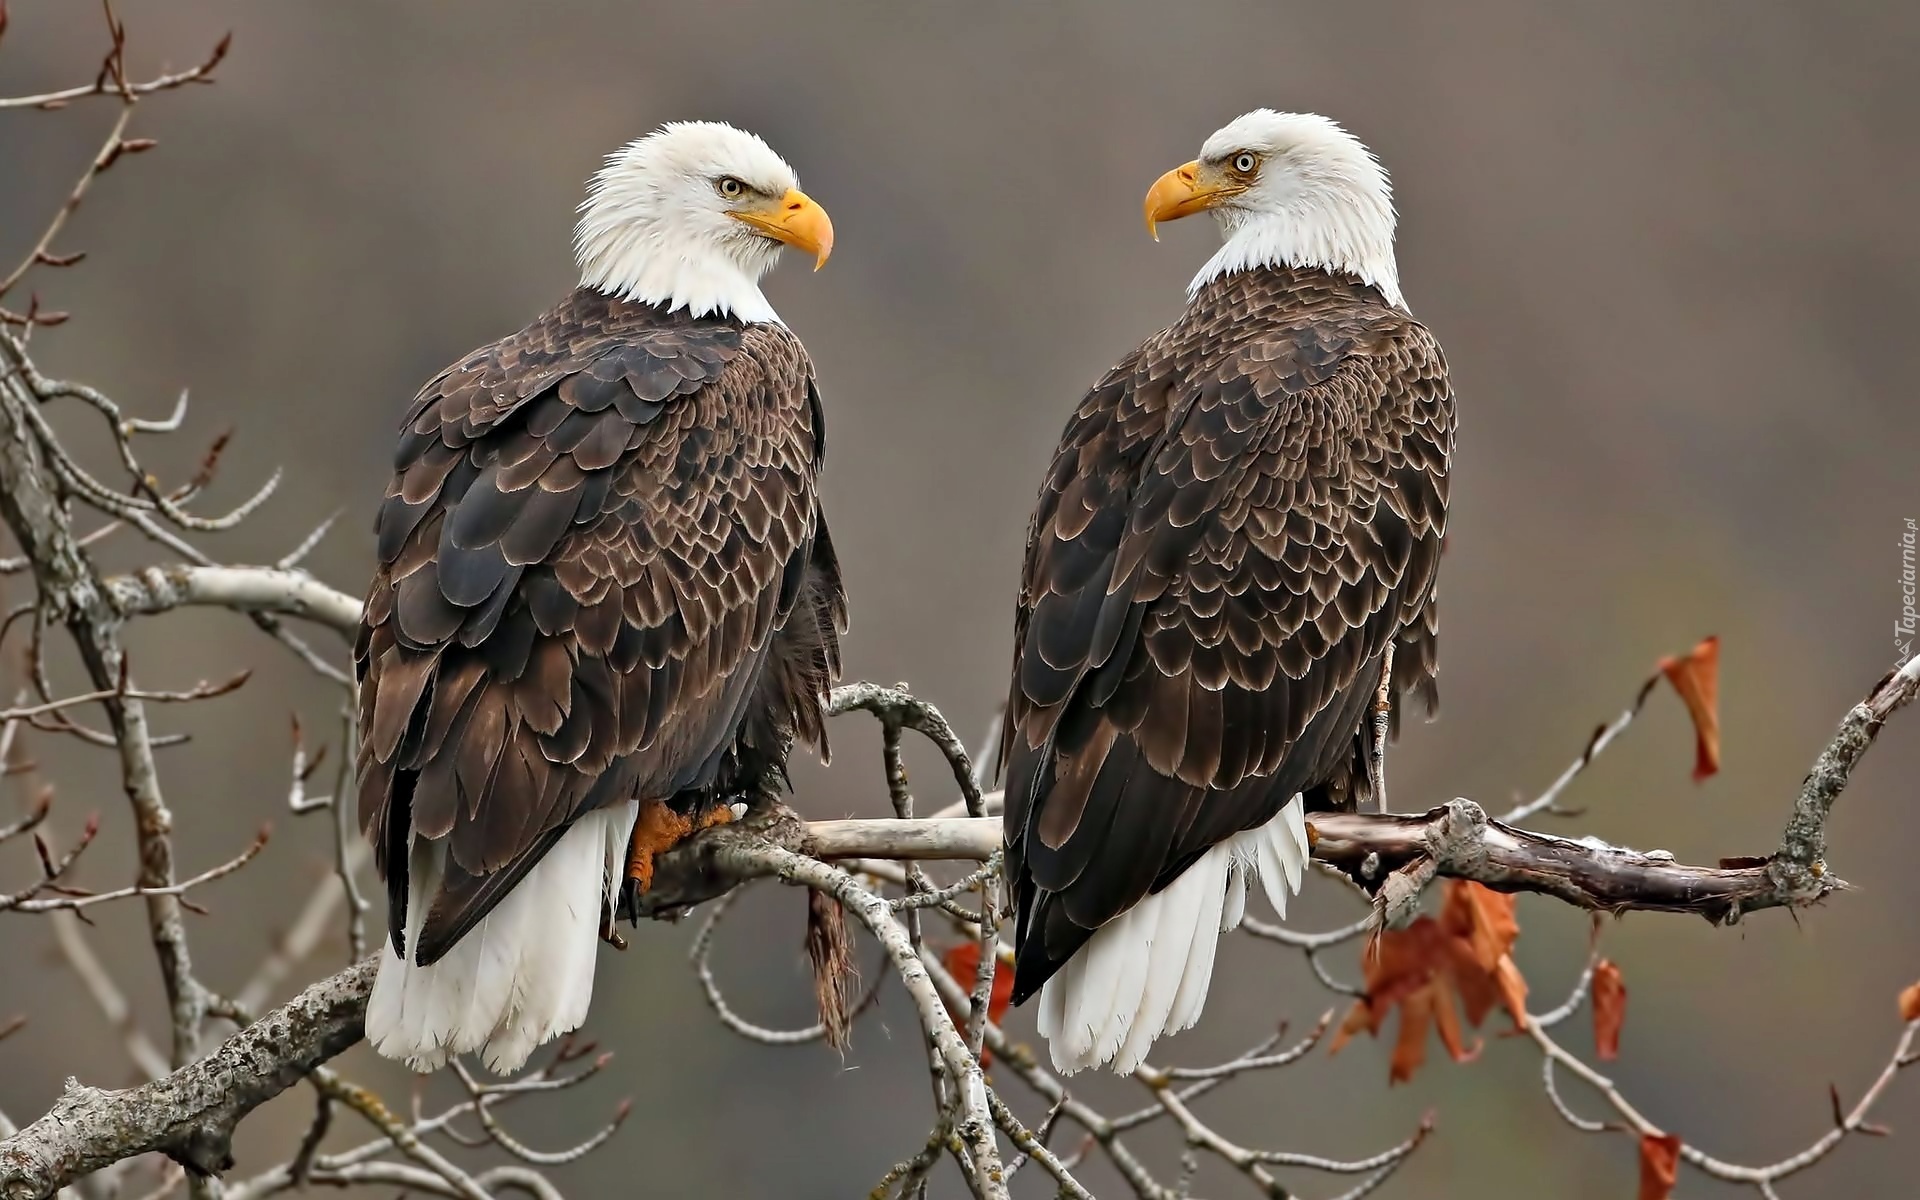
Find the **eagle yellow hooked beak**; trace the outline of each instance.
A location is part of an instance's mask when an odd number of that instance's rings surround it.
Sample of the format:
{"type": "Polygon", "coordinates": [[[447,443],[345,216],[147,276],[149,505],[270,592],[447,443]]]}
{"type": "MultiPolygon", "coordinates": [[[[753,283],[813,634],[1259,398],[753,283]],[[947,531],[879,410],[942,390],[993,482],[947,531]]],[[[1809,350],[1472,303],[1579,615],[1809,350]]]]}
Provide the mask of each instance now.
{"type": "Polygon", "coordinates": [[[830,256],[834,241],[833,227],[826,211],[802,191],[790,188],[781,198],[764,207],[731,211],[730,215],[775,240],[812,254],[815,260],[813,269],[818,270],[830,256]]]}
{"type": "Polygon", "coordinates": [[[1147,193],[1144,206],[1146,224],[1149,232],[1157,242],[1157,223],[1187,216],[1213,208],[1223,200],[1244,190],[1244,185],[1230,179],[1216,168],[1209,169],[1196,159],[1169,171],[1158,178],[1147,193]]]}

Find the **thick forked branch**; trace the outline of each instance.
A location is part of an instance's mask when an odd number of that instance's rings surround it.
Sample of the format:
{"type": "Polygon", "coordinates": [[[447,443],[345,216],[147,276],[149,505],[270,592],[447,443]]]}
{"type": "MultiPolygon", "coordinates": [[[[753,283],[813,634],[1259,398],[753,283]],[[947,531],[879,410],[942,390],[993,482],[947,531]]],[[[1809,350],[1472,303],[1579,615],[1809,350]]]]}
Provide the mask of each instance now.
{"type": "MultiPolygon", "coordinates": [[[[1470,880],[1501,890],[1538,892],[1596,911],[1648,910],[1699,914],[1717,923],[1735,921],[1745,912],[1815,903],[1846,884],[1828,871],[1824,862],[1825,825],[1853,770],[1892,713],[1920,695],[1920,655],[1881,680],[1846,716],[1802,785],[1778,850],[1771,856],[1706,867],[1681,864],[1665,851],[1641,852],[1605,844],[1593,838],[1569,839],[1513,827],[1491,818],[1472,800],[1456,799],[1420,815],[1368,814],[1319,814],[1313,818],[1314,856],[1371,889],[1396,869],[1423,862],[1435,874],[1470,880]]],[[[912,822],[865,819],[816,822],[808,827],[807,851],[824,858],[958,859],[984,861],[1000,844],[998,818],[938,818],[912,822]]]]}
{"type": "Polygon", "coordinates": [[[253,1110],[362,1038],[365,1004],[376,966],[369,960],[311,986],[286,1005],[230,1037],[210,1055],[163,1078],[130,1090],[110,1091],[72,1084],[50,1112],[0,1144],[0,1200],[41,1200],[87,1174],[137,1154],[161,1150],[197,1174],[217,1173],[231,1166],[231,1138],[238,1123],[253,1110]]]}
{"type": "Polygon", "coordinates": [[[1571,839],[1510,827],[1492,819],[1473,801],[1456,799],[1419,816],[1332,814],[1314,816],[1309,829],[1316,837],[1313,855],[1370,888],[1400,868],[1431,863],[1432,874],[1474,881],[1497,890],[1534,892],[1553,896],[1583,908],[1610,913],[1637,910],[1700,914],[1715,923],[1733,922],[1747,911],[1812,903],[1843,884],[1829,877],[1817,887],[1803,890],[1779,886],[1765,861],[1756,865],[1708,867],[1681,864],[1664,852],[1642,852],[1608,845],[1593,838],[1571,839]]]}
{"type": "MultiPolygon", "coordinates": [[[[1316,838],[1312,856],[1371,886],[1397,868],[1426,859],[1439,875],[1471,880],[1502,890],[1539,892],[1598,911],[1644,910],[1695,913],[1720,923],[1758,909],[1810,903],[1842,884],[1828,875],[1807,891],[1782,887],[1773,877],[1773,860],[1742,867],[1703,867],[1681,864],[1659,852],[1646,853],[1512,828],[1490,818],[1471,800],[1457,799],[1421,815],[1320,814],[1310,824],[1316,838]]],[[[1001,830],[999,818],[939,818],[920,821],[852,820],[817,822],[809,826],[807,848],[820,857],[983,861],[1000,846],[1001,830]]]]}

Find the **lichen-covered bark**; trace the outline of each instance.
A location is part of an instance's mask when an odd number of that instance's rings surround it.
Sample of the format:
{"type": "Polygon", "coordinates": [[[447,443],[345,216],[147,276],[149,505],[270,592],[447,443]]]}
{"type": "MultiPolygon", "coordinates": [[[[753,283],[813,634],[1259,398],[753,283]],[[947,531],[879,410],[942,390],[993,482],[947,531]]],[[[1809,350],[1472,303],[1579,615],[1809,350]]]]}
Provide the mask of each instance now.
{"type": "MultiPolygon", "coordinates": [[[[1722,923],[1759,909],[1808,904],[1845,885],[1826,873],[1801,886],[1784,886],[1774,878],[1776,859],[1740,860],[1739,865],[1699,866],[1679,863],[1666,853],[1611,846],[1592,838],[1570,839],[1511,827],[1494,820],[1471,800],[1457,799],[1422,814],[1317,814],[1309,824],[1316,839],[1312,857],[1346,873],[1371,892],[1384,887],[1393,898],[1414,884],[1422,886],[1436,875],[1471,880],[1502,890],[1544,893],[1584,908],[1603,911],[1643,910],[1694,913],[1722,923]]],[[[804,851],[825,858],[948,859],[985,860],[1000,843],[999,818],[939,818],[909,822],[868,819],[815,822],[808,827],[804,851]]],[[[1404,899],[1418,900],[1417,886],[1404,899]]]]}
{"type": "Polygon", "coordinates": [[[146,1152],[162,1151],[195,1173],[213,1174],[231,1167],[231,1137],[236,1126],[253,1110],[362,1038],[365,1004],[375,976],[375,960],[370,959],[314,985],[274,1012],[230,1037],[209,1056],[163,1078],[129,1090],[102,1090],[70,1081],[66,1092],[46,1115],[0,1143],[0,1200],[43,1200],[71,1182],[122,1159],[146,1152]]]}
{"type": "Polygon", "coordinates": [[[1612,912],[1639,910],[1698,914],[1721,924],[1758,909],[1809,904],[1843,884],[1836,878],[1824,877],[1806,888],[1784,888],[1772,877],[1772,860],[1756,859],[1736,865],[1708,867],[1677,863],[1671,855],[1612,846],[1591,838],[1571,839],[1514,828],[1490,819],[1473,801],[1457,799],[1421,815],[1319,814],[1310,822],[1317,839],[1312,856],[1333,865],[1371,889],[1393,871],[1430,863],[1428,874],[1471,880],[1499,890],[1544,893],[1584,908],[1612,912]]]}
{"type": "Polygon", "coordinates": [[[1826,826],[1831,810],[1850,779],[1851,773],[1890,715],[1920,693],[1920,656],[1916,656],[1883,679],[1866,699],[1847,713],[1829,746],[1819,756],[1805,780],[1784,833],[1781,848],[1769,868],[1776,884],[1783,890],[1807,891],[1830,885],[1825,864],[1826,826]]]}

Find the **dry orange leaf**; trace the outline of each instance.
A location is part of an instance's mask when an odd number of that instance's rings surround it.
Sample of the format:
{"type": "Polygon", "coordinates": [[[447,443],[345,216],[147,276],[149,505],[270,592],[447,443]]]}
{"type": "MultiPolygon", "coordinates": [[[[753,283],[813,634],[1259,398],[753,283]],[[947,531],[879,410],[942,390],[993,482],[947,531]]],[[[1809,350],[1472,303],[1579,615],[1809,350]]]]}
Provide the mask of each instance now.
{"type": "Polygon", "coordinates": [[[1496,1003],[1506,1008],[1518,1026],[1525,1018],[1526,985],[1509,955],[1519,933],[1516,912],[1516,897],[1472,882],[1449,881],[1440,918],[1441,929],[1450,936],[1449,951],[1457,959],[1454,977],[1471,1022],[1477,1027],[1496,1003]]]}
{"type": "Polygon", "coordinates": [[[1668,1134],[1659,1136],[1643,1136],[1640,1142],[1640,1173],[1639,1200],[1667,1200],[1676,1182],[1681,1144],[1679,1136],[1668,1134]]]}
{"type": "Polygon", "coordinates": [[[1627,993],[1619,967],[1608,959],[1602,959],[1596,964],[1591,985],[1596,1053],[1600,1060],[1612,1060],[1618,1057],[1620,1036],[1626,1013],[1627,993]]]}
{"type": "Polygon", "coordinates": [[[1920,981],[1901,991],[1899,998],[1899,1009],[1902,1021],[1909,1022],[1920,1020],[1920,981]]]}
{"type": "MultiPolygon", "coordinates": [[[[950,974],[971,992],[980,962],[980,947],[977,941],[967,940],[948,948],[942,955],[942,963],[950,974]]],[[[997,1025],[1010,1004],[1015,975],[1010,964],[1002,963],[997,966],[988,1001],[988,1019],[997,1025]]],[[[967,1019],[967,1012],[953,1012],[949,1005],[949,1014],[962,1029],[967,1019]]],[[[991,1065],[991,1053],[983,1045],[980,1060],[983,1068],[991,1065]]]]}
{"type": "Polygon", "coordinates": [[[1686,656],[1662,658],[1658,666],[1686,704],[1696,732],[1696,762],[1692,777],[1697,783],[1718,772],[1720,759],[1720,737],[1717,707],[1718,689],[1718,637],[1709,636],[1696,645],[1686,656]]]}
{"type": "Polygon", "coordinates": [[[1422,916],[1405,929],[1384,931],[1372,946],[1366,962],[1366,996],[1349,1011],[1329,1050],[1335,1053],[1360,1031],[1376,1037],[1389,1015],[1397,1009],[1400,1023],[1390,1063],[1390,1082],[1408,1081],[1424,1062],[1428,1032],[1435,1031],[1454,1062],[1466,1061],[1478,1054],[1478,1042],[1468,1046],[1461,1021],[1462,1009],[1467,1022],[1477,1029],[1496,1006],[1506,1008],[1517,1025],[1524,1020],[1526,985],[1509,953],[1519,931],[1514,914],[1514,898],[1470,882],[1448,881],[1440,919],[1422,916]]]}

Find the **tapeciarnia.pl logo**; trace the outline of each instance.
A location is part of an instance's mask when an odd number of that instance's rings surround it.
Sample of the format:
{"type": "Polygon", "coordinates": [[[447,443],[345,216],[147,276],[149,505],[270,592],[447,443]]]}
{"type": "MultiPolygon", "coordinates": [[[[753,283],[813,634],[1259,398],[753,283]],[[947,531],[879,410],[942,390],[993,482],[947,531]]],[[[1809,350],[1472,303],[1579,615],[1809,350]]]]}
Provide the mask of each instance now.
{"type": "Polygon", "coordinates": [[[1920,616],[1916,611],[1916,543],[1917,531],[1915,518],[1906,518],[1901,538],[1901,568],[1900,573],[1901,609],[1895,624],[1895,641],[1898,664],[1904,666],[1913,656],[1916,631],[1920,616]]]}

